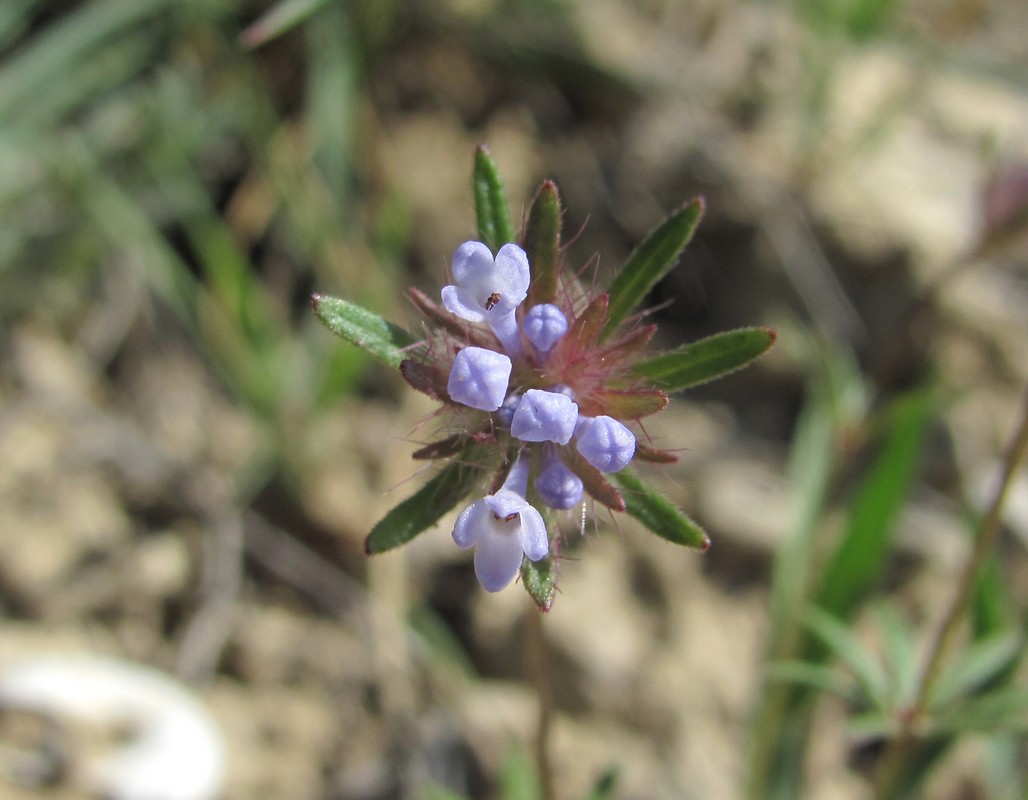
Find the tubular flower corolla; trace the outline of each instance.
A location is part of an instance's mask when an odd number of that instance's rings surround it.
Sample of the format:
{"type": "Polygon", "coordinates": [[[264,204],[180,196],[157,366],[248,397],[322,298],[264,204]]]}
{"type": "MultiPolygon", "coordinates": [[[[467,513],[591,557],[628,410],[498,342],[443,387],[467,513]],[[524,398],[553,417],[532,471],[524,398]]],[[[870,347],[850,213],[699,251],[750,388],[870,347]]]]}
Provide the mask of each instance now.
{"type": "Polygon", "coordinates": [[[443,305],[448,311],[469,322],[487,322],[509,354],[520,355],[521,348],[515,313],[516,309],[526,297],[530,282],[529,262],[525,251],[515,243],[502,246],[494,258],[488,246],[480,242],[470,241],[458,246],[452,260],[452,272],[457,285],[445,285],[441,294],[443,305]]]}
{"type": "Polygon", "coordinates": [[[458,516],[451,536],[460,548],[475,547],[474,563],[476,575],[480,583],[487,591],[496,592],[507,586],[520,569],[523,555],[536,562],[549,553],[549,542],[545,523],[539,511],[526,500],[528,464],[519,458],[513,466],[500,490],[473,503],[458,516]]]}

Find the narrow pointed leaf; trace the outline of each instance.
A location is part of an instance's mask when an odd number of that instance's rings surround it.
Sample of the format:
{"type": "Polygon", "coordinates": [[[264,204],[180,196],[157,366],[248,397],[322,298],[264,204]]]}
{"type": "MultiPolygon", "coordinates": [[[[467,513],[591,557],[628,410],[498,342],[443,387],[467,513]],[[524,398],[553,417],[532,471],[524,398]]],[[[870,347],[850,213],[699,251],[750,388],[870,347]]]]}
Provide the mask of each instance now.
{"type": "Polygon", "coordinates": [[[1024,646],[1023,638],[1017,630],[1009,633],[998,634],[974,643],[958,656],[954,660],[933,687],[931,695],[932,706],[938,708],[944,706],[962,695],[970,694],[986,684],[1012,664],[1018,657],[1024,646]]]}
{"type": "Polygon", "coordinates": [[[405,349],[417,341],[410,333],[357,304],[342,299],[314,294],[311,299],[312,308],[321,321],[335,334],[357,346],[385,363],[398,367],[406,355],[405,349]]]}
{"type": "Polygon", "coordinates": [[[623,359],[634,354],[646,346],[653,337],[657,329],[657,324],[649,324],[636,327],[608,342],[604,345],[603,352],[606,359],[623,359]]]}
{"type": "Polygon", "coordinates": [[[558,259],[561,229],[561,212],[559,195],[555,182],[547,180],[541,185],[530,207],[524,235],[524,245],[531,267],[532,279],[529,290],[528,306],[553,302],[557,294],[558,259]]]}
{"type": "Polygon", "coordinates": [[[646,379],[656,386],[668,392],[673,392],[701,384],[744,367],[769,349],[776,340],[776,332],[767,328],[745,328],[717,334],[688,344],[639,363],[632,368],[632,375],[646,379]]]}
{"type": "Polygon", "coordinates": [[[449,464],[412,496],[403,501],[386,514],[374,527],[365,540],[365,551],[369,555],[385,552],[406,543],[433,525],[459,502],[470,494],[480,478],[481,470],[473,465],[457,462],[449,464]]]}
{"type": "Polygon", "coordinates": [[[886,676],[882,665],[874,653],[870,651],[853,631],[836,617],[812,606],[806,610],[803,621],[814,633],[852,672],[868,696],[878,708],[887,708],[888,700],[886,676]]]}
{"type": "Polygon", "coordinates": [[[424,446],[413,453],[412,458],[416,460],[432,460],[440,458],[447,458],[457,454],[472,444],[472,440],[465,433],[458,433],[424,446]]]}
{"type": "Polygon", "coordinates": [[[497,167],[485,145],[479,145],[475,152],[472,185],[480,240],[491,248],[494,254],[505,244],[514,241],[509,206],[503,185],[497,167]]]}
{"type": "Polygon", "coordinates": [[[635,420],[661,411],[668,405],[669,399],[667,394],[659,390],[625,390],[600,390],[589,393],[580,400],[580,413],[589,416],[607,415],[620,420],[635,420]]]}
{"type": "Polygon", "coordinates": [[[617,327],[645,298],[650,291],[670,270],[691,238],[702,215],[704,207],[702,199],[696,198],[670,215],[637,246],[609,287],[610,309],[604,333],[605,337],[611,335],[617,327]]]}
{"type": "Polygon", "coordinates": [[[609,305],[609,297],[605,294],[599,294],[589,304],[572,322],[567,333],[561,340],[558,346],[588,348],[595,342],[601,331],[606,318],[609,305]]]}
{"type": "Polygon", "coordinates": [[[623,495],[627,512],[641,522],[655,534],[673,543],[706,551],[710,546],[710,539],[700,526],[690,519],[679,509],[662,496],[648,488],[639,477],[627,468],[613,475],[624,491],[623,495]]]}
{"type": "Polygon", "coordinates": [[[669,451],[651,447],[640,442],[637,442],[635,455],[634,457],[651,463],[666,464],[671,464],[676,463],[679,459],[675,453],[669,451]]]}
{"type": "Polygon", "coordinates": [[[556,566],[552,554],[536,562],[532,562],[527,557],[523,560],[521,571],[522,581],[528,593],[536,604],[540,611],[547,612],[552,608],[556,591],[556,566]]]}
{"type": "Polygon", "coordinates": [[[826,666],[800,661],[783,661],[770,664],[766,673],[768,680],[797,684],[823,692],[834,694],[855,703],[859,698],[854,690],[854,684],[836,669],[826,666]]]}

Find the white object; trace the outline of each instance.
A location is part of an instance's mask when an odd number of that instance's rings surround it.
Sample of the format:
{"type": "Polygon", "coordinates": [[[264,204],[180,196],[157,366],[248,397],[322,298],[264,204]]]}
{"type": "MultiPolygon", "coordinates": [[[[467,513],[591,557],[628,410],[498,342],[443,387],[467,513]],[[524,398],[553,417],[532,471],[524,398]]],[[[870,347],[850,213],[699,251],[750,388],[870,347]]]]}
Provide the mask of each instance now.
{"type": "Polygon", "coordinates": [[[128,726],[133,736],[82,764],[86,789],[113,800],[213,800],[220,790],[225,763],[223,739],[214,719],[189,690],[168,675],[135,663],[87,655],[47,655],[22,660],[0,670],[0,707],[34,713],[96,726],[128,726]]]}

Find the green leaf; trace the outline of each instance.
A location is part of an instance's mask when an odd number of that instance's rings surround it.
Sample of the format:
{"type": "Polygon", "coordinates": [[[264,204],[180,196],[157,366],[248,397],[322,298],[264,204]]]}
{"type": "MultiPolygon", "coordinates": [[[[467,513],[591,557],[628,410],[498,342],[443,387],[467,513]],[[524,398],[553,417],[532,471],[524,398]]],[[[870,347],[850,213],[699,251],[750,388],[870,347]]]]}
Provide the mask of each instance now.
{"type": "Polygon", "coordinates": [[[672,543],[706,551],[710,545],[710,538],[699,526],[665,498],[647,487],[639,477],[627,469],[613,474],[614,479],[625,490],[623,494],[627,512],[641,522],[654,533],[672,543]]]}
{"type": "Polygon", "coordinates": [[[767,667],[766,676],[771,681],[795,683],[821,692],[835,694],[851,702],[858,700],[852,681],[843,676],[838,670],[827,666],[798,661],[774,662],[767,667]]]}
{"type": "Polygon", "coordinates": [[[918,390],[898,399],[889,410],[884,448],[852,501],[850,515],[842,540],[823,572],[816,605],[840,618],[847,618],[852,614],[864,592],[872,585],[883,568],[891,543],[891,536],[918,463],[926,427],[936,407],[937,397],[933,390],[918,390]]]}
{"type": "Polygon", "coordinates": [[[1010,686],[973,699],[951,712],[937,716],[933,721],[933,731],[952,733],[971,732],[989,732],[1028,733],[1028,690],[1022,686],[1010,686]]]}
{"type": "Polygon", "coordinates": [[[609,289],[610,303],[608,316],[603,336],[609,336],[646,296],[656,283],[664,277],[676,263],[679,256],[692,237],[704,210],[703,199],[696,198],[670,215],[637,246],[613,281],[609,289]]]}
{"type": "Polygon", "coordinates": [[[507,198],[497,167],[485,145],[479,145],[475,151],[472,185],[480,240],[491,248],[494,254],[505,244],[513,241],[513,231],[507,198]]]}
{"type": "Polygon", "coordinates": [[[1014,631],[995,635],[974,643],[954,659],[932,688],[931,705],[935,708],[940,708],[962,696],[979,689],[1005,670],[1018,658],[1024,645],[1021,633],[1014,631]]]}
{"type": "Polygon", "coordinates": [[[346,300],[316,294],[311,297],[312,308],[321,321],[334,333],[391,366],[398,367],[406,356],[405,349],[417,341],[410,333],[362,307],[346,300]]]}
{"type": "Polygon", "coordinates": [[[561,211],[559,194],[554,181],[545,181],[540,187],[530,206],[524,234],[524,248],[528,256],[532,277],[528,298],[528,307],[543,303],[552,303],[557,296],[558,257],[561,231],[561,211]]]}
{"type": "Polygon", "coordinates": [[[555,598],[556,586],[556,564],[551,554],[546,557],[534,562],[525,557],[521,567],[522,581],[528,593],[541,612],[548,612],[551,608],[555,598]]]}
{"type": "Polygon", "coordinates": [[[385,552],[406,543],[433,525],[460,501],[469,495],[479,480],[481,471],[477,466],[463,462],[454,462],[449,464],[412,496],[403,501],[386,514],[374,527],[365,540],[365,552],[369,555],[385,552]]]}
{"type": "Polygon", "coordinates": [[[621,512],[626,509],[625,501],[621,494],[606,478],[599,470],[587,462],[576,449],[568,448],[563,448],[560,455],[564,465],[581,480],[585,491],[596,500],[614,511],[621,512]]]}
{"type": "Polygon", "coordinates": [[[816,608],[808,608],[804,615],[804,622],[852,672],[873,704],[879,708],[886,708],[888,699],[886,676],[882,665],[874,653],[870,651],[849,627],[834,616],[816,608]]]}
{"type": "Polygon", "coordinates": [[[657,413],[668,405],[669,399],[667,394],[659,390],[600,390],[590,392],[579,400],[580,413],[589,416],[607,415],[622,420],[633,420],[657,413]]]}
{"type": "Polygon", "coordinates": [[[635,376],[649,380],[655,386],[670,393],[701,384],[742,368],[768,350],[776,340],[776,331],[766,328],[744,328],[717,334],[683,346],[633,365],[632,372],[635,376]]]}

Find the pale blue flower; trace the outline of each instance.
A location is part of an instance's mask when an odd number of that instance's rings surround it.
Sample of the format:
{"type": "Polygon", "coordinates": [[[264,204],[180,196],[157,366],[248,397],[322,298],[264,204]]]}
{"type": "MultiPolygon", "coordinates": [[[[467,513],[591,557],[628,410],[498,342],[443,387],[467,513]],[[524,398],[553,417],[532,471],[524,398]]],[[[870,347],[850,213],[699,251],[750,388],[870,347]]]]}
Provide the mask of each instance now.
{"type": "Polygon", "coordinates": [[[534,483],[535,488],[540,498],[551,508],[564,510],[572,508],[580,502],[583,494],[583,482],[563,464],[555,452],[553,446],[547,446],[543,460],[543,466],[534,483]]]}
{"type": "Polygon", "coordinates": [[[447,391],[454,401],[483,411],[494,411],[500,408],[506,396],[512,363],[508,356],[488,349],[476,347],[466,347],[456,355],[448,380],[447,391]]]}
{"type": "Polygon", "coordinates": [[[545,358],[557,343],[566,333],[569,327],[566,316],[556,305],[546,303],[534,306],[526,313],[522,323],[522,331],[541,357],[545,358]]]}
{"type": "Polygon", "coordinates": [[[578,405],[566,394],[536,389],[530,389],[523,395],[514,413],[511,424],[511,433],[514,437],[526,442],[538,442],[551,441],[562,445],[567,444],[574,432],[578,416],[578,405]]]}
{"type": "Polygon", "coordinates": [[[602,472],[617,472],[632,460],[636,447],[636,437],[626,426],[609,416],[587,417],[579,417],[575,433],[577,449],[590,464],[602,472]]]}
{"type": "Polygon", "coordinates": [[[509,354],[516,355],[521,353],[520,338],[515,317],[515,310],[526,297],[530,282],[529,262],[525,251],[516,244],[505,244],[494,257],[489,247],[480,242],[470,241],[458,246],[452,260],[452,272],[457,285],[446,285],[441,292],[443,305],[454,315],[471,322],[487,322],[509,354]]]}
{"type": "Polygon", "coordinates": [[[539,511],[526,501],[528,464],[519,458],[512,467],[501,489],[473,503],[458,516],[451,536],[460,548],[475,547],[474,563],[476,575],[480,583],[487,591],[496,592],[508,585],[520,569],[523,555],[534,561],[544,558],[550,549],[545,523],[539,511]]]}

